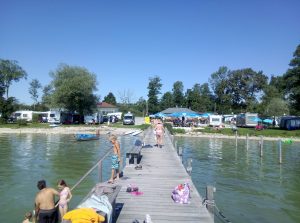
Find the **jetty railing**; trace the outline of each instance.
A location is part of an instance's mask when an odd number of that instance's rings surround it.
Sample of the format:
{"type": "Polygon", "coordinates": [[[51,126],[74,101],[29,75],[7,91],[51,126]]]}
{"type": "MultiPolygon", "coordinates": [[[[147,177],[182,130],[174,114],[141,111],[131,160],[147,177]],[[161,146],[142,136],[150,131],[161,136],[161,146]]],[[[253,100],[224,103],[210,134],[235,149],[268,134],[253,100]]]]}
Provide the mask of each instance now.
{"type": "Polygon", "coordinates": [[[102,182],[102,166],[103,160],[112,152],[110,149],[109,151],[105,153],[103,157],[92,167],[78,180],[70,190],[72,191],[73,190],[89,175],[92,171],[98,167],[98,172],[99,182],[102,182]]]}

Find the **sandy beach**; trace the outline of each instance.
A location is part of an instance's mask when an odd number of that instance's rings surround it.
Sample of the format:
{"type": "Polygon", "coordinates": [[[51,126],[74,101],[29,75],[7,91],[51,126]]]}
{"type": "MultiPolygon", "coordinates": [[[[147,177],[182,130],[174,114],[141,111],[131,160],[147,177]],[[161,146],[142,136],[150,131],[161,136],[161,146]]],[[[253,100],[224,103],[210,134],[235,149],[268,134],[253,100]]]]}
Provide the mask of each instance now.
{"type": "Polygon", "coordinates": [[[102,127],[96,126],[73,126],[63,127],[57,126],[59,127],[47,128],[0,128],[0,134],[11,133],[16,133],[23,134],[21,133],[52,134],[65,134],[86,133],[92,133],[90,134],[96,133],[96,130],[100,129],[100,134],[107,134],[109,133],[117,135],[122,135],[129,131],[138,130],[134,128],[116,128],[105,126],[100,126],[102,127]]]}
{"type": "MultiPolygon", "coordinates": [[[[15,133],[21,134],[24,133],[48,134],[64,134],[87,133],[96,133],[96,129],[100,129],[100,134],[107,134],[109,133],[117,135],[123,135],[130,131],[139,130],[135,128],[118,128],[106,126],[66,126],[62,127],[58,127],[50,128],[0,128],[0,134],[15,133]]],[[[211,133],[191,132],[191,131],[184,134],[176,134],[176,136],[183,137],[191,137],[214,138],[220,138],[235,139],[235,136],[231,136],[215,133],[211,133]]],[[[271,140],[273,141],[281,139],[286,139],[288,138],[276,137],[265,137],[264,135],[263,140],[271,140]]],[[[250,140],[260,140],[260,137],[250,136],[249,137],[250,140]]],[[[296,142],[300,142],[300,138],[291,137],[287,139],[291,139],[296,142]]],[[[238,136],[237,139],[246,139],[246,136],[238,136]]]]}

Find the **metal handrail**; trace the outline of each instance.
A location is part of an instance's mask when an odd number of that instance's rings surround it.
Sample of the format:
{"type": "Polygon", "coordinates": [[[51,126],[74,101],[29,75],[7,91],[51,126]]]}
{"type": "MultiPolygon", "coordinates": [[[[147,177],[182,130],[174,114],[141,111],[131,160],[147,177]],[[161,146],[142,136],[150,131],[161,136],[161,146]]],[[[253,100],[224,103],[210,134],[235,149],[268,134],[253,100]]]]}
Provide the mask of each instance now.
{"type": "MultiPolygon", "coordinates": [[[[70,190],[72,191],[74,189],[89,175],[97,166],[102,165],[102,162],[104,159],[105,158],[111,153],[111,150],[109,150],[98,162],[83,175],[77,182],[70,190]]],[[[99,172],[99,174],[103,175],[102,174],[102,173],[99,172]]]]}

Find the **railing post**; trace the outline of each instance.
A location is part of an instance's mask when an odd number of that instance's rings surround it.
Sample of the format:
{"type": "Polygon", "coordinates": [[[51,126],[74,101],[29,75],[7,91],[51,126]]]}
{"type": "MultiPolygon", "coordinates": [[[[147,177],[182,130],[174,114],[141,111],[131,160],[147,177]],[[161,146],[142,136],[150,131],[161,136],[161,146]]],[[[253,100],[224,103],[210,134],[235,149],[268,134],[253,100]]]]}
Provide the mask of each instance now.
{"type": "Polygon", "coordinates": [[[215,204],[214,199],[214,193],[216,190],[216,188],[212,186],[207,186],[206,189],[206,198],[205,202],[207,210],[211,213],[212,217],[213,219],[214,217],[214,208],[215,204]]]}

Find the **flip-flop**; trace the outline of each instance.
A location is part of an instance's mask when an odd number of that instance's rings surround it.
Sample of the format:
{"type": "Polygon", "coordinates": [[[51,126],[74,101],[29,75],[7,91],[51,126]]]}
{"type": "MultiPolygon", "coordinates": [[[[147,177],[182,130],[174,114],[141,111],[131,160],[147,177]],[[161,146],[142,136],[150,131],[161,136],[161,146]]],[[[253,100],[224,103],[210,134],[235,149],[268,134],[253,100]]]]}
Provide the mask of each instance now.
{"type": "Polygon", "coordinates": [[[113,180],[109,180],[108,182],[109,184],[113,184],[115,182],[113,180]]]}

